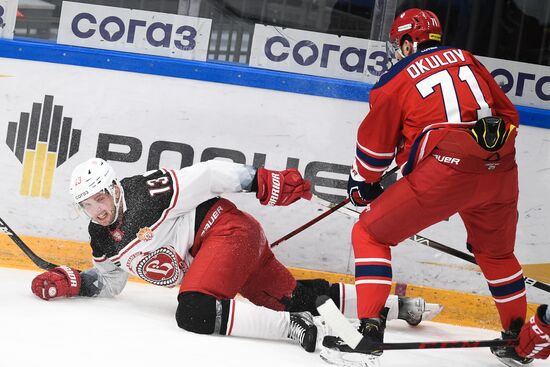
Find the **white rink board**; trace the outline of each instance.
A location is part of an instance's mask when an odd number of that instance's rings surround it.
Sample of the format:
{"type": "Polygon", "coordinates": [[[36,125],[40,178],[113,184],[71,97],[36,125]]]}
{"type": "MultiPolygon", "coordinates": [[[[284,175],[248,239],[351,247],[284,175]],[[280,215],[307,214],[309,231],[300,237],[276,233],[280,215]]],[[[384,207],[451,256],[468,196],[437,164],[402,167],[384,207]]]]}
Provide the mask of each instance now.
{"type": "MultiPolygon", "coordinates": [[[[314,166],[313,162],[325,162],[327,167],[350,164],[353,158],[356,128],[368,110],[368,103],[350,101],[215,83],[117,71],[0,58],[0,84],[0,164],[4,171],[0,186],[3,193],[1,216],[18,234],[87,241],[86,219],[77,216],[67,191],[70,172],[77,163],[97,154],[99,137],[112,136],[132,142],[134,163],[111,162],[120,177],[145,172],[151,151],[161,147],[186,144],[193,154],[185,157],[193,162],[199,162],[203,154],[228,149],[237,157],[243,157],[248,165],[265,153],[265,167],[284,170],[290,157],[302,173],[314,166]],[[9,122],[20,123],[20,112],[31,112],[33,103],[43,103],[46,95],[53,95],[53,104],[63,106],[63,117],[72,117],[72,128],[81,130],[79,151],[54,170],[52,194],[50,198],[23,196],[19,194],[22,178],[22,165],[6,143],[9,122]]],[[[550,130],[521,126],[518,142],[521,192],[517,254],[522,263],[550,263],[550,130]]],[[[350,232],[353,220],[336,212],[319,224],[289,240],[276,249],[277,256],[288,266],[347,273],[354,272],[351,259],[350,232]]],[[[399,281],[487,294],[486,284],[478,272],[454,268],[468,264],[459,259],[455,259],[419,245],[407,244],[398,247],[394,253],[394,280],[399,281]],[[433,263],[454,265],[450,269],[433,263]]],[[[293,208],[262,207],[251,194],[230,195],[242,209],[254,214],[264,226],[269,240],[274,241],[319,214],[319,206],[306,202],[297,203],[293,208]]],[[[429,237],[464,251],[465,234],[459,220],[453,217],[449,223],[442,223],[423,233],[429,237]]],[[[180,167],[181,156],[174,152],[164,152],[160,157],[161,167],[180,167]]],[[[347,175],[320,171],[319,176],[347,180],[347,175]]],[[[125,155],[131,150],[128,146],[111,145],[109,149],[125,155]]],[[[531,300],[542,302],[543,295],[534,291],[531,300]]],[[[344,193],[317,186],[318,191],[344,193]]]]}

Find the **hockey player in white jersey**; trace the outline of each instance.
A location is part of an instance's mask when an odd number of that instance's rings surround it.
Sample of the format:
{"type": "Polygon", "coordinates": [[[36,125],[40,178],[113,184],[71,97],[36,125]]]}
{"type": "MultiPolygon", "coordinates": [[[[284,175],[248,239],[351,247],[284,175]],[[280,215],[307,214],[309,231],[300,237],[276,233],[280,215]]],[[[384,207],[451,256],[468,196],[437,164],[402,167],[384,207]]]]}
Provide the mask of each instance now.
{"type": "MultiPolygon", "coordinates": [[[[179,286],[176,320],[179,327],[195,333],[230,335],[255,338],[296,340],[308,352],[314,351],[318,337],[322,337],[312,316],[317,314],[314,303],[318,295],[329,295],[347,316],[357,318],[354,285],[331,284],[321,279],[296,281],[291,274],[273,255],[260,224],[250,215],[239,210],[228,200],[217,196],[229,192],[255,192],[261,204],[286,206],[302,198],[311,199],[310,185],[295,168],[278,172],[217,160],[204,162],[178,170],[154,170],[118,181],[112,167],[102,159],[93,158],[77,166],[72,173],[70,191],[74,200],[91,220],[89,226],[94,267],[81,272],[66,266],[61,266],[38,276],[32,281],[32,292],[42,299],[79,296],[115,296],[123,290],[130,273],[152,284],[169,287],[179,286]],[[234,299],[238,292],[250,302],[234,299]]],[[[391,318],[400,318],[415,326],[424,317],[429,319],[439,312],[439,305],[430,305],[427,312],[423,299],[391,297],[388,303],[391,318]]]]}

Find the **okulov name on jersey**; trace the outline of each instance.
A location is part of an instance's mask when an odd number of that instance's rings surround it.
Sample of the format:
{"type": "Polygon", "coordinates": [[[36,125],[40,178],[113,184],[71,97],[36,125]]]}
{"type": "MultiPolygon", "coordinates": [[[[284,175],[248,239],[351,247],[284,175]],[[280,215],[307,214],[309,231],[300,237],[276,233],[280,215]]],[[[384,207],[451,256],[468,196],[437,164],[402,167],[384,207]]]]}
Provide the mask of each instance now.
{"type": "Polygon", "coordinates": [[[460,61],[464,62],[465,58],[462,50],[458,49],[452,49],[439,54],[432,54],[419,58],[415,61],[406,69],[409,75],[414,79],[423,74],[437,68],[451,64],[457,63],[460,61]]]}

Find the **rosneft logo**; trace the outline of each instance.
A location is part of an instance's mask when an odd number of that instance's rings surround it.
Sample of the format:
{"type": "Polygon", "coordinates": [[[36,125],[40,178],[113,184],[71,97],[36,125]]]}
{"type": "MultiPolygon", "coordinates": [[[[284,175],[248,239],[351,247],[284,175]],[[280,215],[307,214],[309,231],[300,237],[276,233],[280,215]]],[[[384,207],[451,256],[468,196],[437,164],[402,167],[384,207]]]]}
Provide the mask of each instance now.
{"type": "Polygon", "coordinates": [[[19,122],[9,122],[7,132],[6,143],[23,165],[23,169],[20,190],[21,196],[28,196],[50,198],[55,168],[59,167],[69,158],[78,152],[82,130],[72,129],[72,117],[63,117],[63,106],[53,104],[54,96],[46,95],[43,103],[33,103],[31,113],[21,112],[19,122]]]}

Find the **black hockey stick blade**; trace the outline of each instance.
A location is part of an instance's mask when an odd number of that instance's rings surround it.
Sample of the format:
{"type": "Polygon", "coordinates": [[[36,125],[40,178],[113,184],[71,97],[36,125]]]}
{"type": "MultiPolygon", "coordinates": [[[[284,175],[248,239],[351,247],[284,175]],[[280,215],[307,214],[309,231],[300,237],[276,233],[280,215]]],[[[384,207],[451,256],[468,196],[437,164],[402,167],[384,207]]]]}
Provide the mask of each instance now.
{"type": "Polygon", "coordinates": [[[432,349],[455,348],[467,348],[490,347],[498,347],[502,346],[506,347],[510,347],[518,345],[518,340],[516,339],[505,340],[501,339],[496,339],[492,340],[483,340],[461,341],[446,341],[424,342],[414,342],[376,343],[368,347],[368,350],[399,350],[422,349],[432,349]]]}
{"type": "MultiPolygon", "coordinates": [[[[405,342],[383,343],[369,343],[359,344],[356,348],[357,353],[364,350],[367,354],[374,350],[389,350],[434,349],[463,348],[494,347],[512,347],[518,345],[518,339],[512,339],[506,340],[500,339],[496,339],[492,340],[481,340],[459,341],[445,341],[423,342],[405,342]]],[[[329,339],[323,341],[323,345],[328,348],[332,347],[329,339]]]]}
{"type": "Polygon", "coordinates": [[[34,253],[21,239],[6,223],[1,217],[0,219],[0,233],[3,233],[9,236],[12,240],[27,256],[35,265],[44,270],[50,270],[57,267],[59,266],[49,262],[43,259],[34,253]]]}

